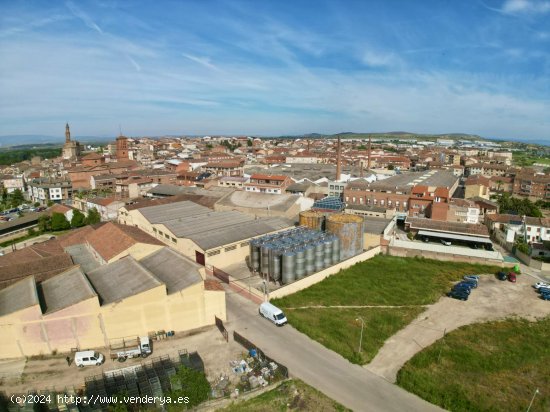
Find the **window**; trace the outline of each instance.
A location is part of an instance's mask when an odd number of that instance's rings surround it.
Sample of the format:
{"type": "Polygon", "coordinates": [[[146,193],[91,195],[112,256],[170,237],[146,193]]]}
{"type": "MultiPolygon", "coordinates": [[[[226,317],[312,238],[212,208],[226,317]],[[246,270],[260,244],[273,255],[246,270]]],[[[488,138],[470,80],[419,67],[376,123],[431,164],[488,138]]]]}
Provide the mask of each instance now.
{"type": "Polygon", "coordinates": [[[177,243],[177,242],[176,238],[172,237],[171,239],[173,243],[177,243]]]}
{"type": "Polygon", "coordinates": [[[249,242],[244,242],[240,244],[240,247],[247,247],[249,244],[249,242]]]}
{"type": "Polygon", "coordinates": [[[237,248],[237,245],[233,245],[231,246],[225,247],[224,250],[226,252],[228,252],[237,248]]]}
{"type": "Polygon", "coordinates": [[[380,203],[381,206],[384,206],[385,204],[385,200],[381,200],[380,203]]]}
{"type": "Polygon", "coordinates": [[[155,228],[153,228],[153,232],[156,233],[157,233],[157,229],[155,228]]]}
{"type": "Polygon", "coordinates": [[[210,251],[205,255],[209,257],[212,256],[220,254],[220,249],[216,250],[210,251]]]}
{"type": "Polygon", "coordinates": [[[170,236],[168,234],[164,234],[164,235],[166,239],[170,239],[170,236]]]}

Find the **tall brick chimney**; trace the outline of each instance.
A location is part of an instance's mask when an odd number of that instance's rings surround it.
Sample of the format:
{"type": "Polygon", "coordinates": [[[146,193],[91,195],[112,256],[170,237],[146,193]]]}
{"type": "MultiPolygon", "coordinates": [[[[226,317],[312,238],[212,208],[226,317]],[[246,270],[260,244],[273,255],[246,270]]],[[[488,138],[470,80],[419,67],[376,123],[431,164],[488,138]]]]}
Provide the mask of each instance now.
{"type": "Polygon", "coordinates": [[[341,178],[341,141],[340,136],[338,136],[337,145],[337,155],[336,174],[336,181],[339,181],[341,178]]]}
{"type": "Polygon", "coordinates": [[[371,138],[369,135],[368,148],[368,159],[367,168],[369,172],[371,169],[371,138]]]}

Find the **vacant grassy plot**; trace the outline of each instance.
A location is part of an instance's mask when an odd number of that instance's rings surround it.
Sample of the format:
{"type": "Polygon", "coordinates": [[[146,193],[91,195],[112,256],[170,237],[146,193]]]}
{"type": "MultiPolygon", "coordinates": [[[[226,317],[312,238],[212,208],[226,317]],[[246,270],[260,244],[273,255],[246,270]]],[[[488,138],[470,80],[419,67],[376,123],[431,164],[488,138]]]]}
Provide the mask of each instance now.
{"type": "Polygon", "coordinates": [[[398,384],[407,390],[433,403],[453,411],[526,411],[537,387],[541,392],[535,397],[531,411],[550,411],[550,350],[548,346],[548,338],[550,334],[550,317],[537,322],[533,323],[523,320],[511,320],[466,326],[450,333],[443,339],[418,354],[409,361],[398,374],[398,384]]]}
{"type": "Polygon", "coordinates": [[[292,325],[298,330],[332,350],[338,353],[353,363],[360,364],[366,364],[372,360],[386,339],[393,335],[409,323],[425,309],[421,306],[403,308],[375,308],[341,309],[334,308],[320,309],[305,309],[287,310],[285,313],[292,325]],[[362,345],[362,352],[358,353],[361,328],[361,322],[356,320],[360,316],[365,322],[362,345]]]}
{"type": "Polygon", "coordinates": [[[284,382],[276,388],[263,394],[249,400],[232,404],[222,411],[257,412],[264,412],[298,410],[327,412],[340,411],[348,411],[348,409],[337,403],[320,392],[299,380],[290,380],[284,382]]]}
{"type": "Polygon", "coordinates": [[[402,258],[383,255],[379,255],[367,261],[359,263],[304,290],[280,299],[272,300],[276,306],[285,308],[323,305],[321,306],[388,305],[424,305],[434,303],[449,289],[450,282],[458,280],[465,274],[472,274],[495,273],[501,269],[495,266],[448,262],[417,258],[402,258]]]}

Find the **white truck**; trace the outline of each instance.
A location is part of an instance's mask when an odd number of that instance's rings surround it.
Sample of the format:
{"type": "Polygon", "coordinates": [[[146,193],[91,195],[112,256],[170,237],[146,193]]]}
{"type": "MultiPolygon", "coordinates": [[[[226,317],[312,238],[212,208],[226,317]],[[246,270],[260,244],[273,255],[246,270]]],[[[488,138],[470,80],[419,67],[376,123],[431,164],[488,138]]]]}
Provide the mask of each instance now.
{"type": "Polygon", "coordinates": [[[141,337],[121,339],[110,344],[110,358],[113,360],[117,360],[120,362],[124,362],[127,358],[141,357],[145,358],[151,354],[152,350],[149,338],[146,336],[141,336],[141,337]]]}

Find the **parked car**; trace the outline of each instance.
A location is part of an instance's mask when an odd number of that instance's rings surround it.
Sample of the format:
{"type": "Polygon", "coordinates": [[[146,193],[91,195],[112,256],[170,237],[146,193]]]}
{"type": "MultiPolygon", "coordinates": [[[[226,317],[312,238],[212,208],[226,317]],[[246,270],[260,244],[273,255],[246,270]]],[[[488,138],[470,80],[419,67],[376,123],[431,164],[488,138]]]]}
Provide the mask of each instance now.
{"type": "Polygon", "coordinates": [[[424,242],[429,242],[429,238],[427,237],[423,237],[422,240],[424,242]]]}
{"type": "Polygon", "coordinates": [[[259,314],[267,319],[271,321],[278,326],[282,326],[287,323],[287,319],[283,312],[280,309],[268,302],[265,302],[260,305],[259,310],[259,314]]]}
{"type": "Polygon", "coordinates": [[[541,299],[546,300],[550,300],[550,293],[548,294],[542,294],[540,295],[541,299]]]}
{"type": "Polygon", "coordinates": [[[469,295],[468,294],[461,291],[452,291],[448,293],[447,296],[452,298],[461,300],[465,301],[468,300],[469,295]]]}
{"type": "Polygon", "coordinates": [[[508,281],[511,282],[516,283],[516,274],[512,272],[509,272],[508,275],[508,281]]]}
{"type": "Polygon", "coordinates": [[[443,239],[442,238],[441,243],[446,246],[450,246],[452,245],[451,241],[450,241],[443,239]]]}
{"type": "Polygon", "coordinates": [[[479,275],[466,275],[462,278],[467,279],[473,279],[477,281],[479,281],[480,277],[479,275]]]}
{"type": "Polygon", "coordinates": [[[542,287],[545,288],[550,288],[550,284],[549,284],[542,282],[538,282],[533,285],[533,287],[536,289],[538,289],[542,287]]]}
{"type": "Polygon", "coordinates": [[[76,352],[74,360],[77,367],[81,367],[88,366],[92,366],[96,365],[97,366],[101,365],[104,361],[104,357],[101,353],[89,350],[85,351],[76,352]]]}
{"type": "Polygon", "coordinates": [[[508,279],[507,274],[504,272],[501,271],[497,273],[497,278],[502,281],[504,281],[508,279]]]}
{"type": "Polygon", "coordinates": [[[550,287],[542,287],[538,289],[538,292],[542,294],[549,294],[550,292],[550,287]]]}
{"type": "Polygon", "coordinates": [[[467,285],[455,285],[451,290],[451,292],[463,292],[468,294],[468,296],[471,292],[471,287],[467,285]]]}

